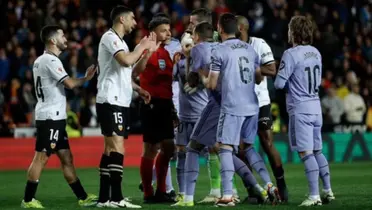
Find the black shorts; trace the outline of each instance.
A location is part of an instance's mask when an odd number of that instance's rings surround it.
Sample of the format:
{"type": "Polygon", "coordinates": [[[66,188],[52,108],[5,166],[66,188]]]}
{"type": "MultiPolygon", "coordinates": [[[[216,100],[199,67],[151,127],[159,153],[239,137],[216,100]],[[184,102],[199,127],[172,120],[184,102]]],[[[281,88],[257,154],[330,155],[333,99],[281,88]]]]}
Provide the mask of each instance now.
{"type": "Polygon", "coordinates": [[[118,136],[123,136],[124,138],[128,138],[129,123],[128,122],[129,112],[129,108],[105,103],[104,104],[96,103],[96,107],[97,117],[100,124],[102,134],[107,137],[111,137],[115,135],[118,136]]]}
{"type": "Polygon", "coordinates": [[[166,139],[173,139],[174,137],[173,116],[173,112],[174,108],[173,103],[171,99],[166,99],[152,98],[150,104],[144,104],[141,109],[141,115],[143,131],[143,141],[147,143],[155,144],[160,142],[166,139]]]}
{"type": "Polygon", "coordinates": [[[64,149],[70,149],[68,138],[66,130],[66,120],[36,120],[36,140],[35,151],[40,152],[45,152],[49,156],[59,150],[64,149]]]}
{"type": "Polygon", "coordinates": [[[272,120],[271,109],[271,105],[269,104],[267,105],[263,105],[265,106],[260,107],[259,112],[258,129],[262,131],[269,130],[273,129],[272,128],[272,120]]]}

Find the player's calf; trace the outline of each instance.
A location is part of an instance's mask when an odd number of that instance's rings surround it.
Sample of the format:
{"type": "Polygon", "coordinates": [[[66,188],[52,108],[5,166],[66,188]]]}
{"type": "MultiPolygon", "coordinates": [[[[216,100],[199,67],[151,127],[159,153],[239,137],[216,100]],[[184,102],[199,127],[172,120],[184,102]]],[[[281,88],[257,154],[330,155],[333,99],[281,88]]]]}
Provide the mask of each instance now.
{"type": "Polygon", "coordinates": [[[177,206],[180,205],[186,205],[193,206],[194,204],[194,197],[196,180],[197,180],[199,173],[199,159],[200,153],[204,148],[205,146],[200,144],[194,140],[191,140],[188,144],[187,148],[185,164],[185,179],[186,185],[185,196],[183,200],[178,202],[177,206]]]}
{"type": "Polygon", "coordinates": [[[177,145],[177,167],[176,165],[177,173],[177,180],[179,188],[179,192],[176,198],[176,202],[177,201],[183,200],[185,193],[186,188],[185,177],[185,171],[186,153],[186,146],[182,145],[177,145]]]}
{"type": "Polygon", "coordinates": [[[321,150],[317,150],[315,151],[314,152],[315,158],[318,164],[319,168],[319,175],[321,179],[323,184],[323,188],[321,198],[323,203],[328,203],[336,199],[333,193],[331,188],[330,173],[329,165],[327,160],[321,150]]]}
{"type": "Polygon", "coordinates": [[[175,147],[173,139],[166,139],[161,142],[161,151],[158,153],[155,164],[157,181],[157,188],[154,199],[154,202],[158,203],[167,202],[173,202],[174,200],[173,198],[169,197],[166,193],[166,178],[168,170],[169,163],[171,158],[173,157],[175,149],[175,147]]]}
{"type": "Polygon", "coordinates": [[[309,186],[309,194],[308,201],[305,200],[303,204],[307,206],[307,203],[311,203],[310,201],[314,201],[313,203],[317,203],[318,200],[320,200],[319,189],[318,183],[319,175],[319,166],[313,153],[313,151],[302,151],[304,152],[299,152],[299,155],[301,159],[305,166],[305,175],[306,175],[309,186]]]}
{"type": "Polygon", "coordinates": [[[42,204],[37,200],[36,201],[35,196],[39,182],[39,180],[41,173],[49,158],[46,152],[38,152],[36,151],[27,173],[27,182],[26,184],[24,196],[21,205],[24,208],[43,208],[42,204]]]}
{"type": "Polygon", "coordinates": [[[233,185],[232,181],[235,170],[233,162],[233,148],[231,145],[221,144],[219,150],[219,156],[221,163],[221,177],[222,181],[223,193],[222,200],[227,200],[232,199],[233,193],[233,185]]]}
{"type": "Polygon", "coordinates": [[[68,149],[65,149],[57,151],[57,155],[60,160],[61,164],[61,166],[65,179],[78,199],[79,200],[79,204],[85,206],[95,205],[97,199],[93,194],[90,198],[92,199],[87,199],[88,195],[85,191],[81,183],[76,174],[76,171],[73,164],[73,159],[71,151],[68,149]]]}
{"type": "Polygon", "coordinates": [[[278,151],[273,144],[273,136],[271,128],[271,123],[266,121],[259,121],[259,128],[260,130],[258,132],[260,143],[262,147],[267,155],[277,184],[280,196],[283,201],[288,201],[288,193],[287,188],[284,177],[284,171],[280,155],[278,151]]]}

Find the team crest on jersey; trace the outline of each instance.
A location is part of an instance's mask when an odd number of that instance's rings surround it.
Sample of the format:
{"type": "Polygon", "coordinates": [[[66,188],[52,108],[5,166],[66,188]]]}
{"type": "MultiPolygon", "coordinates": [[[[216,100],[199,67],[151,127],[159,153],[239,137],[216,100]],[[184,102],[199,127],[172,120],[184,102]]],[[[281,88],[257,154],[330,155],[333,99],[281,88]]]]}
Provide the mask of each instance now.
{"type": "Polygon", "coordinates": [[[50,145],[51,149],[55,149],[56,145],[56,143],[52,142],[50,145]]]}
{"type": "Polygon", "coordinates": [[[118,41],[114,41],[113,43],[115,47],[118,47],[117,42],[118,41]]]}
{"type": "Polygon", "coordinates": [[[62,72],[63,71],[61,67],[59,67],[58,70],[60,72],[62,72]]]}
{"type": "Polygon", "coordinates": [[[159,68],[162,70],[165,70],[166,66],[166,63],[164,59],[158,59],[159,68]]]}
{"type": "Polygon", "coordinates": [[[124,130],[123,129],[123,126],[122,125],[118,125],[119,132],[120,131],[124,130]]]}

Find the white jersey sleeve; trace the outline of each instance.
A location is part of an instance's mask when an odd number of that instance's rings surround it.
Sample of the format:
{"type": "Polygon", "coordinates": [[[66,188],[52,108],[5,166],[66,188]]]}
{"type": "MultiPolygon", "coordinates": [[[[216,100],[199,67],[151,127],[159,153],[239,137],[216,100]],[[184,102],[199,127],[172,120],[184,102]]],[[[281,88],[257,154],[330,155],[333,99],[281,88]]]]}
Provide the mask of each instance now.
{"type": "Polygon", "coordinates": [[[257,52],[260,57],[261,62],[261,66],[269,64],[275,62],[272,51],[268,44],[263,40],[259,40],[261,41],[261,43],[258,48],[258,52],[257,52]]]}
{"type": "Polygon", "coordinates": [[[46,63],[46,68],[49,72],[52,78],[59,82],[57,83],[62,83],[64,80],[68,78],[68,75],[65,70],[62,63],[59,59],[51,59],[51,62],[46,63]]]}
{"type": "Polygon", "coordinates": [[[97,88],[98,89],[97,93],[96,102],[101,104],[108,103],[112,105],[116,105],[122,107],[129,107],[132,99],[132,77],[131,79],[132,71],[132,67],[130,66],[128,67],[120,65],[115,58],[115,56],[118,52],[123,51],[126,53],[129,53],[129,49],[125,41],[120,37],[111,29],[102,36],[99,44],[98,51],[98,67],[99,65],[97,88]]]}
{"type": "MultiPolygon", "coordinates": [[[[272,51],[270,47],[266,42],[266,41],[260,38],[252,37],[250,37],[249,43],[254,49],[256,51],[260,58],[260,62],[261,66],[267,65],[271,63],[275,62],[272,51]]],[[[255,91],[259,101],[259,107],[261,107],[267,105],[271,103],[267,86],[267,79],[268,78],[264,77],[260,84],[255,86],[255,91]]]]}
{"type": "Polygon", "coordinates": [[[112,32],[113,33],[109,33],[105,34],[107,36],[103,36],[101,42],[106,48],[109,53],[113,56],[115,56],[118,52],[123,51],[125,50],[123,45],[122,42],[123,42],[116,34],[112,32]]]}

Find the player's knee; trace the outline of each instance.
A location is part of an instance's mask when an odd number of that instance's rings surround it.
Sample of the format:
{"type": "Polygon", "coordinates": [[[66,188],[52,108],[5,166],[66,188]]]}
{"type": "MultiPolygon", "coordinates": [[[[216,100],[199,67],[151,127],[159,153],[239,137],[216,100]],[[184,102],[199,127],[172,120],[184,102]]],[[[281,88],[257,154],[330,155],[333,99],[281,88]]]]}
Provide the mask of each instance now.
{"type": "Polygon", "coordinates": [[[272,120],[268,117],[263,117],[259,119],[258,123],[258,127],[259,131],[264,131],[271,130],[272,126],[272,120]]]}
{"type": "Polygon", "coordinates": [[[208,150],[210,154],[218,154],[218,153],[220,146],[217,142],[216,144],[210,147],[208,147],[208,150]]]}
{"type": "Polygon", "coordinates": [[[249,149],[253,148],[253,145],[252,144],[244,143],[242,144],[240,144],[239,149],[243,151],[249,150],[249,149]]]}
{"type": "Polygon", "coordinates": [[[61,163],[62,167],[69,167],[73,166],[73,156],[70,150],[61,150],[57,152],[59,158],[61,163]]]}
{"type": "Polygon", "coordinates": [[[219,147],[220,151],[222,149],[229,150],[233,151],[234,149],[232,145],[222,144],[220,144],[219,147]]]}
{"type": "Polygon", "coordinates": [[[299,156],[301,159],[309,155],[313,154],[313,151],[301,151],[303,152],[298,152],[299,156]]]}
{"type": "Polygon", "coordinates": [[[273,143],[271,137],[270,139],[270,134],[271,130],[259,130],[258,133],[259,133],[260,141],[261,145],[266,149],[269,149],[273,147],[273,143]]]}
{"type": "Polygon", "coordinates": [[[314,150],[313,153],[315,155],[321,155],[322,153],[322,151],[320,150],[314,150]]]}
{"type": "Polygon", "coordinates": [[[177,151],[178,152],[186,152],[186,146],[182,145],[176,145],[177,151]]]}
{"type": "Polygon", "coordinates": [[[45,165],[47,162],[49,158],[47,154],[45,153],[47,152],[36,152],[34,157],[33,162],[36,163],[43,165],[45,165]]]}
{"type": "Polygon", "coordinates": [[[189,148],[195,150],[199,152],[201,152],[204,148],[205,146],[201,144],[194,140],[192,140],[188,143],[187,148],[189,148]]]}
{"type": "Polygon", "coordinates": [[[111,152],[117,152],[123,154],[124,154],[124,140],[122,136],[115,136],[111,137],[110,145],[111,149],[111,152]]]}
{"type": "Polygon", "coordinates": [[[152,144],[145,142],[144,141],[143,148],[143,152],[142,156],[147,158],[154,159],[157,154],[158,154],[159,145],[157,144],[152,144]]]}
{"type": "Polygon", "coordinates": [[[168,155],[173,156],[174,153],[176,148],[174,143],[173,139],[165,139],[167,140],[163,140],[161,144],[161,149],[164,153],[168,155]]]}

